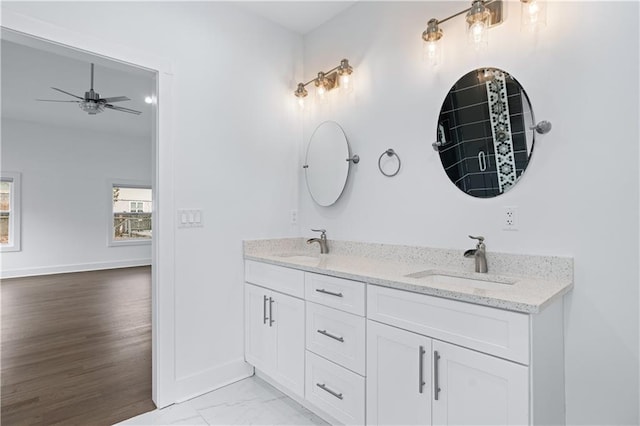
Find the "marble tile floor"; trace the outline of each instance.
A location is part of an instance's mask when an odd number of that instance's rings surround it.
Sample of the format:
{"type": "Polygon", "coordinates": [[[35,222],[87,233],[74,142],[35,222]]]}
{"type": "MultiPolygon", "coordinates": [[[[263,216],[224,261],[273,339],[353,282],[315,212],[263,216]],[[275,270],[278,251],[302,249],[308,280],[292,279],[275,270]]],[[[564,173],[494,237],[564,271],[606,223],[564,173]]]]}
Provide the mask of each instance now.
{"type": "Polygon", "coordinates": [[[253,376],[187,401],[137,416],[117,424],[119,425],[274,425],[328,425],[323,420],[258,377],[253,376]]]}

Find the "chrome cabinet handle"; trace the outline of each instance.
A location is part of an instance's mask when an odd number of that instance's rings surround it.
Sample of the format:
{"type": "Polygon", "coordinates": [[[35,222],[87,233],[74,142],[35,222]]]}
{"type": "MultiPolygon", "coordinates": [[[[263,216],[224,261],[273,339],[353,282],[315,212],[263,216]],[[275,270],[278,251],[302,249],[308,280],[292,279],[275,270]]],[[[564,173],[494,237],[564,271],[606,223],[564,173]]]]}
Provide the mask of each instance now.
{"type": "Polygon", "coordinates": [[[343,399],[343,397],[342,393],[338,393],[328,388],[325,384],[317,383],[316,385],[323,390],[327,392],[337,398],[341,400],[343,399]]]}
{"type": "Polygon", "coordinates": [[[263,297],[263,324],[267,324],[266,323],[269,318],[267,317],[266,308],[267,301],[268,299],[266,295],[264,296],[263,297]]]}
{"type": "Polygon", "coordinates": [[[439,393],[441,390],[439,386],[438,362],[440,358],[440,356],[437,351],[434,351],[434,399],[437,401],[439,398],[439,393]]]}
{"type": "Polygon", "coordinates": [[[270,296],[269,298],[269,326],[271,327],[275,320],[273,320],[272,308],[273,306],[274,298],[273,300],[270,296]]]}
{"type": "Polygon", "coordinates": [[[423,371],[423,357],[425,353],[425,350],[423,346],[419,346],[419,393],[422,394],[424,385],[425,385],[423,371]]]}
{"type": "Polygon", "coordinates": [[[343,343],[344,342],[344,338],[342,337],[336,336],[332,334],[327,332],[326,330],[322,330],[318,329],[317,332],[323,335],[338,341],[343,343]]]}
{"type": "Polygon", "coordinates": [[[323,289],[317,289],[314,291],[321,293],[338,297],[343,297],[343,294],[341,293],[337,293],[333,292],[323,289]]]}

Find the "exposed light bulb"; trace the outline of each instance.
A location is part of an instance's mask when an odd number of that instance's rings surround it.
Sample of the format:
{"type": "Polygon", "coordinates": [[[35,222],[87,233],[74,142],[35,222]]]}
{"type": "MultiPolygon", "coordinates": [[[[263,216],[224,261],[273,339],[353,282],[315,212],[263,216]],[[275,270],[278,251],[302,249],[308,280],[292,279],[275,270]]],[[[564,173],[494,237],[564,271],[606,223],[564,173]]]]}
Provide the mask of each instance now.
{"type": "Polygon", "coordinates": [[[539,5],[537,1],[534,1],[529,3],[527,10],[532,22],[533,22],[537,21],[538,17],[538,12],[539,14],[540,9],[539,5]]]}
{"type": "Polygon", "coordinates": [[[546,26],[546,2],[543,0],[521,0],[521,29],[525,29],[533,31],[536,31],[546,26]]]}
{"type": "Polygon", "coordinates": [[[316,87],[316,95],[320,100],[324,100],[326,97],[326,91],[327,93],[325,86],[322,84],[320,84],[320,85],[316,87]]]}
{"type": "Polygon", "coordinates": [[[433,40],[435,41],[425,41],[423,45],[424,50],[423,54],[425,54],[423,58],[429,65],[434,66],[438,65],[441,61],[442,51],[438,42],[439,41],[433,40]]]}
{"type": "Polygon", "coordinates": [[[304,110],[305,106],[305,99],[308,94],[307,89],[306,91],[304,83],[298,83],[297,89],[294,93],[297,99],[297,104],[300,111],[304,110]]]}
{"type": "Polygon", "coordinates": [[[146,96],[144,100],[144,102],[148,104],[152,104],[156,102],[156,100],[155,96],[146,96]]]}
{"type": "Polygon", "coordinates": [[[339,86],[340,90],[344,93],[351,93],[353,90],[353,77],[351,74],[345,73],[339,76],[339,86]]]}
{"type": "Polygon", "coordinates": [[[484,21],[479,21],[470,25],[468,31],[468,37],[469,41],[477,51],[487,46],[487,27],[484,21]]]}
{"type": "Polygon", "coordinates": [[[474,45],[475,49],[478,50],[487,46],[487,29],[490,24],[491,14],[484,4],[483,0],[474,0],[472,6],[467,14],[466,20],[468,25],[467,30],[469,42],[474,45]]]}
{"type": "Polygon", "coordinates": [[[443,32],[438,25],[438,20],[433,18],[428,21],[427,28],[422,34],[423,44],[423,60],[432,66],[434,66],[441,62],[442,49],[441,45],[438,41],[443,37],[443,32]]]}

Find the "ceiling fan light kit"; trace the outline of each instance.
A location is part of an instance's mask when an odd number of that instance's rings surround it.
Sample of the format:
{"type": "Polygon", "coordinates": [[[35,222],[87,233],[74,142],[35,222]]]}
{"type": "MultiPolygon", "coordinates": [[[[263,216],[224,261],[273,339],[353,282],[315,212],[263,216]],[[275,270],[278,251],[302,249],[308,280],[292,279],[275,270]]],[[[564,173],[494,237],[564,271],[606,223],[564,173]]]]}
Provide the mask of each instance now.
{"type": "Polygon", "coordinates": [[[129,101],[130,99],[125,96],[121,96],[105,98],[100,98],[99,93],[95,92],[93,88],[94,76],[94,64],[91,62],[91,86],[89,91],[85,92],[84,98],[54,87],[52,89],[78,99],[73,101],[55,100],[37,99],[37,101],[54,102],[74,102],[78,103],[79,108],[91,115],[95,115],[102,112],[106,109],[110,109],[137,115],[141,114],[141,111],[131,109],[112,105],[113,102],[129,101]]]}

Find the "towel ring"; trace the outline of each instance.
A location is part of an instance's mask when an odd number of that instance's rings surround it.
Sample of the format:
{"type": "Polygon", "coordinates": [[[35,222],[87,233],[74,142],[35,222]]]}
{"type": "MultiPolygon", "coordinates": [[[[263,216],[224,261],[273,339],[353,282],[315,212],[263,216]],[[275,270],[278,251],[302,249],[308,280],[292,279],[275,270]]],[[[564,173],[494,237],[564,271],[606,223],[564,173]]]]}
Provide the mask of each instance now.
{"type": "Polygon", "coordinates": [[[384,176],[389,177],[393,177],[397,175],[400,170],[401,166],[401,162],[400,158],[394,150],[390,148],[383,152],[379,158],[378,163],[378,167],[380,171],[384,176]],[[397,168],[394,172],[389,174],[387,173],[382,169],[381,162],[385,154],[390,157],[395,156],[397,159],[398,163],[397,168]]]}

